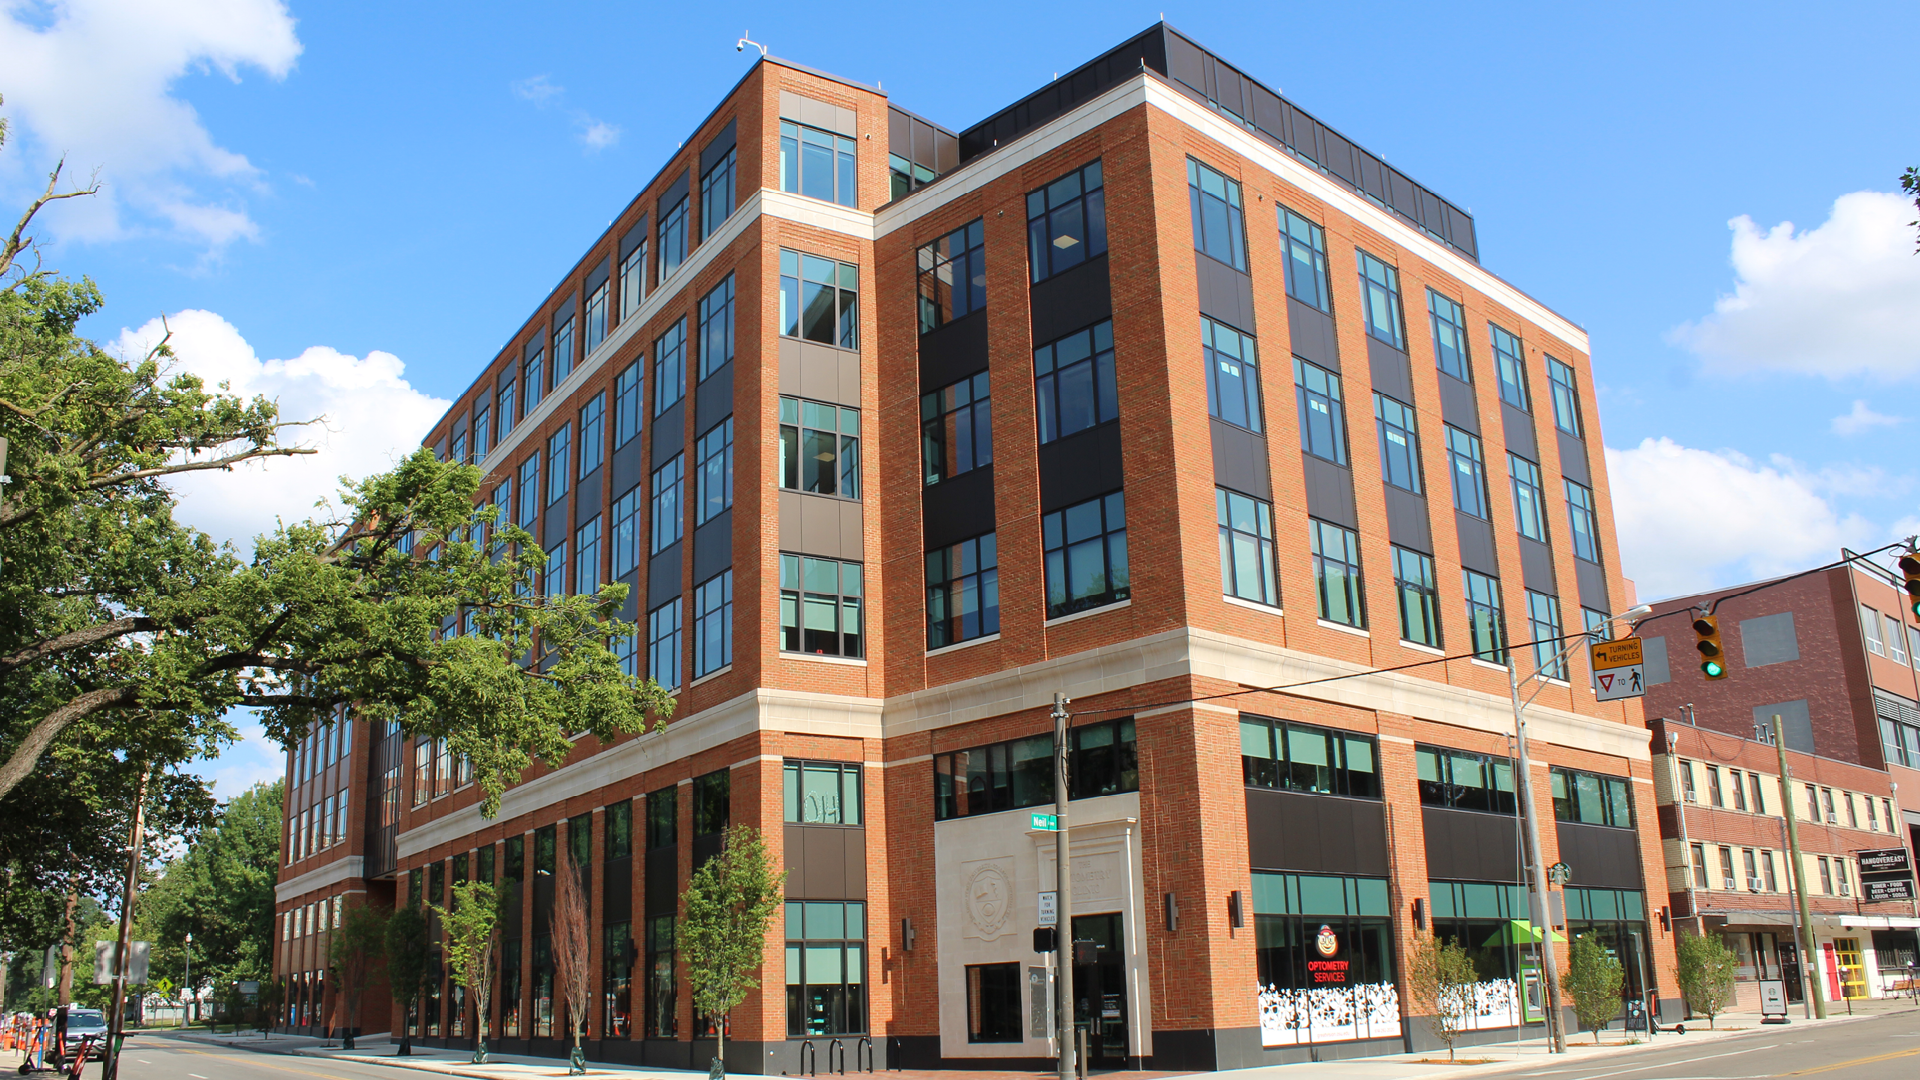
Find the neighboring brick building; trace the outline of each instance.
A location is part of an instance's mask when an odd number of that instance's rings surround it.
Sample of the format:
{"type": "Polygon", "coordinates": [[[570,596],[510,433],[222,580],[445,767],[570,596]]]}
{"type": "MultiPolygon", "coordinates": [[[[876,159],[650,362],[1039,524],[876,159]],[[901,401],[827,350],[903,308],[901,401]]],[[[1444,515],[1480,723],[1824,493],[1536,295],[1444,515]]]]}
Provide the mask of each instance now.
{"type": "MultiPolygon", "coordinates": [[[[1638,703],[1595,703],[1582,650],[1557,667],[1558,640],[1626,608],[1584,332],[1481,267],[1471,217],[1161,23],[958,136],[894,107],[879,91],[772,58],[759,61],[561,281],[433,431],[429,445],[486,469],[485,491],[555,553],[559,588],[629,582],[634,664],[679,695],[666,732],[580,747],[563,770],[533,769],[486,821],[457,760],[391,732],[360,756],[351,857],[290,865],[281,910],[295,914],[354,888],[392,904],[478,874],[516,897],[491,1032],[506,1051],[561,1054],[546,927],[558,844],[592,864],[598,1000],[587,1043],[594,1058],[697,1067],[707,1054],[672,952],[679,891],[727,821],[758,825],[788,869],[789,913],[766,947],[765,985],[730,1018],[735,1071],[797,1072],[804,1040],[878,1043],[883,1064],[1032,1067],[1053,1053],[1033,991],[1050,976],[1030,937],[1055,848],[1020,809],[1050,804],[1051,697],[1073,697],[1074,934],[1102,946],[1075,980],[1096,1063],[1209,1068],[1400,1051],[1429,1037],[1406,1011],[1402,964],[1418,916],[1470,945],[1483,974],[1473,1039],[1511,1038],[1532,949],[1511,945],[1527,910],[1515,829],[1508,642],[1525,674],[1550,666],[1530,711],[1535,786],[1562,820],[1543,823],[1545,859],[1570,863],[1569,928],[1601,934],[1627,963],[1630,982],[1674,999],[1671,938],[1648,913],[1660,906],[1652,763],[1638,703]]],[[[471,1037],[471,1011],[442,986],[419,1018],[428,1044],[471,1037]]],[[[326,1022],[313,950],[284,942],[278,966],[312,1008],[294,1022],[326,1022]]]]}
{"type": "Polygon", "coordinates": [[[1920,675],[1913,666],[1920,628],[1887,570],[1858,563],[1799,577],[1739,586],[1655,604],[1655,616],[1640,625],[1647,657],[1648,712],[1671,908],[1680,926],[1721,933],[1741,957],[1740,1000],[1757,1005],[1757,978],[1786,978],[1790,1000],[1800,1000],[1788,849],[1777,752],[1768,732],[1773,715],[1781,716],[1792,782],[1788,800],[1796,818],[1824,993],[1828,998],[1881,996],[1910,977],[1920,913],[1912,900],[1868,902],[1857,853],[1914,848],[1920,813],[1920,675]],[[1698,672],[1691,619],[1701,606],[1712,606],[1726,651],[1728,678],[1710,681],[1698,672]]]}

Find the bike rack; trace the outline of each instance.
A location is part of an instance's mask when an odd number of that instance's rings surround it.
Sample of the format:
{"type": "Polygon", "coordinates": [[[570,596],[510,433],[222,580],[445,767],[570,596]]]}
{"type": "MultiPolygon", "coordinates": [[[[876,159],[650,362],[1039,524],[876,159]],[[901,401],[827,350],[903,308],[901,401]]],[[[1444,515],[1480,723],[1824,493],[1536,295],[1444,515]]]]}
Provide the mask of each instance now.
{"type": "Polygon", "coordinates": [[[888,1035],[889,1071],[903,1071],[904,1067],[901,1063],[904,1053],[904,1043],[898,1035],[888,1035]]]}
{"type": "Polygon", "coordinates": [[[812,1039],[802,1040],[799,1052],[800,1059],[798,1076],[817,1076],[817,1049],[812,1039]],[[811,1062],[811,1071],[809,1067],[811,1062]]]}
{"type": "Polygon", "coordinates": [[[863,1071],[870,1074],[874,1072],[874,1046],[872,1041],[869,1037],[863,1036],[856,1042],[854,1057],[854,1067],[856,1072],[863,1071]],[[865,1067],[862,1069],[862,1054],[864,1050],[865,1067]]]}
{"type": "Polygon", "coordinates": [[[839,1063],[837,1071],[839,1075],[846,1075],[846,1046],[841,1038],[833,1038],[830,1043],[828,1049],[828,1068],[830,1072],[836,1071],[835,1066],[835,1054],[837,1050],[839,1063]]]}

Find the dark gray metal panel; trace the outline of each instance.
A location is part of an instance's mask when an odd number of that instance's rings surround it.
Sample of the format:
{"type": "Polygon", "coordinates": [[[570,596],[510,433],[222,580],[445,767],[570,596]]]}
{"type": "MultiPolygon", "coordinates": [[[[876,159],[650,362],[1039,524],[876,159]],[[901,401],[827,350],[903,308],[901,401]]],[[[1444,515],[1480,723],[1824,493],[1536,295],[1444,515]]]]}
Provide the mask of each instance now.
{"type": "Polygon", "coordinates": [[[731,509],[729,508],[695,529],[693,548],[693,572],[695,582],[706,581],[732,564],[731,533],[731,509]]]}
{"type": "Polygon", "coordinates": [[[926,550],[938,549],[996,528],[993,469],[988,466],[968,471],[923,489],[923,539],[926,550]]]}
{"type": "Polygon", "coordinates": [[[1334,320],[1325,313],[1290,297],[1287,304],[1290,345],[1292,352],[1329,370],[1338,372],[1340,368],[1334,320]]]}
{"type": "Polygon", "coordinates": [[[1350,470],[1314,456],[1302,453],[1302,459],[1308,511],[1311,516],[1357,530],[1357,516],[1350,470]]]}
{"type": "Polygon", "coordinates": [[[614,497],[619,497],[644,478],[644,439],[636,437],[612,453],[610,468],[610,489],[614,497]]]}
{"type": "Polygon", "coordinates": [[[1374,389],[1409,405],[1414,401],[1409,358],[1406,354],[1370,335],[1366,338],[1368,350],[1369,367],[1374,389]]]}
{"type": "Polygon", "coordinates": [[[643,212],[633,226],[623,235],[619,250],[619,257],[623,262],[632,252],[636,248],[646,241],[648,236],[648,215],[643,212]]]}
{"type": "Polygon", "coordinates": [[[638,569],[623,578],[617,579],[617,583],[624,583],[629,587],[626,599],[622,606],[619,617],[625,621],[636,622],[640,615],[640,598],[643,592],[638,579],[638,569]]]}
{"type": "Polygon", "coordinates": [[[1557,596],[1552,550],[1546,545],[1521,535],[1518,539],[1521,556],[1523,582],[1528,589],[1557,596]]]}
{"type": "Polygon", "coordinates": [[[1556,428],[1556,432],[1562,473],[1566,477],[1587,486],[1592,487],[1592,478],[1584,441],[1556,428]]]}
{"type": "Polygon", "coordinates": [[[585,292],[590,294],[609,278],[611,273],[611,259],[602,259],[598,264],[589,270],[585,282],[585,292]]]}
{"type": "Polygon", "coordinates": [[[1639,855],[1638,833],[1634,830],[1563,821],[1556,822],[1561,860],[1572,868],[1571,884],[1577,886],[1634,890],[1644,890],[1639,855]]]}
{"type": "Polygon", "coordinates": [[[1499,576],[1491,523],[1471,515],[1456,511],[1455,515],[1461,562],[1465,568],[1493,576],[1499,576]]]}
{"type": "Polygon", "coordinates": [[[919,368],[922,393],[943,387],[988,367],[987,312],[980,310],[919,336],[919,368]]]}
{"type": "Polygon", "coordinates": [[[1384,485],[1385,501],[1390,539],[1394,544],[1431,555],[1433,548],[1427,501],[1425,497],[1390,485],[1384,485]]]}
{"type": "Polygon", "coordinates": [[[1103,254],[1080,265],[1032,286],[1031,297],[1032,340],[1038,345],[1046,343],[1110,317],[1112,308],[1108,257],[1103,254]]]}
{"type": "MultiPolygon", "coordinates": [[[[644,858],[644,910],[649,915],[676,913],[679,893],[677,874],[677,844],[659,847],[646,851],[644,858]]],[[[637,806],[636,814],[642,809],[637,806]]]]}
{"type": "Polygon", "coordinates": [[[723,129],[701,150],[700,171],[703,176],[723,157],[725,153],[736,145],[736,133],[737,121],[730,119],[723,129]]]}
{"type": "Polygon", "coordinates": [[[1783,734],[1788,749],[1809,754],[1817,753],[1813,734],[1808,701],[1804,699],[1755,706],[1751,708],[1754,724],[1771,726],[1771,716],[1778,714],[1782,717],[1783,734]]]}
{"type": "Polygon", "coordinates": [[[1438,372],[1438,378],[1441,395],[1443,420],[1447,423],[1475,434],[1479,433],[1476,405],[1472,387],[1445,372],[1438,372]]]}
{"type": "Polygon", "coordinates": [[[603,512],[605,502],[603,488],[606,471],[604,466],[598,468],[577,482],[575,496],[575,528],[603,512]]]}
{"type": "Polygon", "coordinates": [[[1798,660],[1800,656],[1792,611],[1784,611],[1780,613],[1739,621],[1739,634],[1742,646],[1744,667],[1751,668],[1798,660]]]}
{"type": "Polygon", "coordinates": [[[1109,422],[1041,446],[1038,455],[1042,514],[1121,488],[1124,482],[1121,457],[1120,424],[1109,422]]]}
{"type": "Polygon", "coordinates": [[[865,833],[863,829],[842,829],[845,846],[845,863],[841,896],[848,899],[865,898],[867,893],[865,833]]]}
{"type": "Polygon", "coordinates": [[[730,361],[714,372],[696,388],[696,401],[695,439],[733,412],[734,363],[730,361]]]}
{"type": "Polygon", "coordinates": [[[1576,558],[1575,563],[1577,585],[1582,604],[1599,611],[1606,612],[1611,610],[1604,569],[1598,564],[1584,559],[1576,558]]]}
{"type": "Polygon", "coordinates": [[[602,887],[606,914],[602,917],[605,924],[630,921],[632,909],[632,856],[607,860],[604,866],[602,887]]]}
{"type": "Polygon", "coordinates": [[[567,498],[563,497],[550,505],[544,513],[542,526],[543,546],[550,551],[556,544],[570,539],[571,530],[567,516],[568,504],[567,498]]]}
{"type": "Polygon", "coordinates": [[[1379,801],[1251,788],[1246,788],[1250,865],[1255,869],[1372,876],[1387,876],[1388,870],[1384,807],[1379,801]]]}
{"type": "Polygon", "coordinates": [[[1248,333],[1256,333],[1253,308],[1253,296],[1250,276],[1196,251],[1195,255],[1198,301],[1201,313],[1248,333]]]}
{"type": "Polygon", "coordinates": [[[1210,418],[1211,441],[1216,484],[1268,502],[1272,501],[1269,458],[1266,438],[1216,418],[1210,418]]]}
{"type": "Polygon", "coordinates": [[[653,468],[657,469],[685,447],[685,400],[681,399],[656,418],[653,425],[651,462],[653,468]]]}
{"type": "Polygon", "coordinates": [[[648,561],[648,591],[647,606],[650,611],[682,594],[682,543],[677,541],[652,557],[648,561]]]}
{"type": "Polygon", "coordinates": [[[1428,876],[1430,880],[1502,881],[1519,881],[1517,827],[1516,819],[1506,815],[1432,807],[1422,807],[1428,876]]]}
{"type": "Polygon", "coordinates": [[[658,201],[659,208],[663,215],[686,197],[689,189],[689,173],[683,171],[663,194],[658,201]]]}
{"type": "Polygon", "coordinates": [[[722,849],[723,832],[705,835],[695,835],[692,844],[692,866],[696,871],[708,861],[719,854],[722,849]]]}
{"type": "Polygon", "coordinates": [[[1503,432],[1508,449],[1537,464],[1541,461],[1533,423],[1531,416],[1503,402],[1501,406],[1503,432]]]}
{"type": "Polygon", "coordinates": [[[1667,644],[1665,636],[1643,636],[1643,669],[1646,686],[1663,684],[1671,681],[1667,644]]]}

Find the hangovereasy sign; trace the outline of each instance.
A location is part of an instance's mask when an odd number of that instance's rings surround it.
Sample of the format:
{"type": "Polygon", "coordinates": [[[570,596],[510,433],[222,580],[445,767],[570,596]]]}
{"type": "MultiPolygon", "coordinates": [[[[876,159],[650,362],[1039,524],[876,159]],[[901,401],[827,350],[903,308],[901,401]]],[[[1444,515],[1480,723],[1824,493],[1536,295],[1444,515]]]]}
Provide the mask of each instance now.
{"type": "Polygon", "coordinates": [[[1915,899],[1915,891],[1910,857],[1906,848],[1862,850],[1856,852],[1863,901],[1870,903],[1915,899]]]}

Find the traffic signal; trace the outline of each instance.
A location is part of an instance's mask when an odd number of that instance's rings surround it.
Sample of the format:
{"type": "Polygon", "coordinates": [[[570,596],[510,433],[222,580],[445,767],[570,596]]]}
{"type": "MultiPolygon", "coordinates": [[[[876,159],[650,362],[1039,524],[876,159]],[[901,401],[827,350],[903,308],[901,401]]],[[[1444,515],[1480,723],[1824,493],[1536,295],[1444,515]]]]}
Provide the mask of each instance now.
{"type": "Polygon", "coordinates": [[[1910,607],[1916,616],[1920,616],[1920,554],[1910,552],[1902,555],[1898,562],[1898,566],[1905,578],[1904,584],[1909,599],[1910,607]]]}
{"type": "Polygon", "coordinates": [[[1727,673],[1717,617],[1703,613],[1692,622],[1697,637],[1696,648],[1701,657],[1701,671],[1708,680],[1725,679],[1727,673]]]}
{"type": "Polygon", "coordinates": [[[1056,951],[1057,946],[1056,929],[1052,927],[1038,927],[1033,930],[1033,951],[1037,953],[1048,953],[1056,951]]]}

